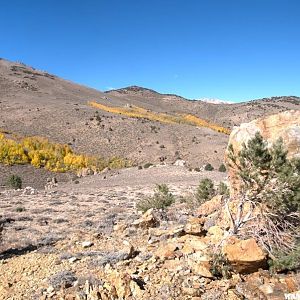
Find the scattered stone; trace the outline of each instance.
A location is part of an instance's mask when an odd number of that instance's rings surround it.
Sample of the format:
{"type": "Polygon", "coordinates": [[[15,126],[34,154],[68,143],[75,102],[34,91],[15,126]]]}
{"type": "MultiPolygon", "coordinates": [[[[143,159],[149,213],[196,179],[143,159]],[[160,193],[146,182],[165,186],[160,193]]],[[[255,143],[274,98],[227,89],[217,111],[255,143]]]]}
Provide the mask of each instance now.
{"type": "Polygon", "coordinates": [[[85,248],[89,248],[89,247],[93,246],[93,242],[89,241],[85,241],[83,242],[82,243],[82,247],[85,248]]]}
{"type": "Polygon", "coordinates": [[[70,263],[73,263],[79,260],[79,258],[77,257],[72,257],[68,259],[70,263]]]}
{"type": "Polygon", "coordinates": [[[48,281],[51,286],[48,288],[51,290],[63,288],[67,288],[72,286],[73,284],[77,279],[77,278],[73,272],[69,271],[62,271],[50,277],[48,281]]]}
{"type": "Polygon", "coordinates": [[[222,200],[223,196],[221,195],[216,195],[210,200],[205,202],[197,209],[196,214],[197,216],[201,217],[210,215],[216,211],[220,210],[220,209],[222,206],[222,200]]]}
{"type": "Polygon", "coordinates": [[[186,165],[186,161],[184,160],[179,159],[175,161],[174,165],[176,166],[185,167],[186,165]]]}
{"type": "Polygon", "coordinates": [[[175,251],[179,249],[178,244],[172,243],[167,243],[169,244],[164,244],[159,247],[155,253],[155,256],[159,257],[161,259],[170,259],[175,257],[176,256],[175,251]]]}
{"type": "Polygon", "coordinates": [[[133,225],[140,228],[145,229],[146,229],[159,226],[159,220],[155,217],[153,208],[150,209],[144,213],[140,219],[134,221],[132,224],[133,225]]]}
{"type": "Polygon", "coordinates": [[[27,186],[29,187],[25,187],[23,190],[22,194],[25,195],[36,195],[38,193],[37,190],[34,189],[34,188],[27,186]]]}
{"type": "Polygon", "coordinates": [[[200,236],[205,234],[206,231],[203,229],[203,225],[205,221],[205,219],[204,218],[190,217],[188,220],[188,221],[184,227],[184,231],[188,234],[200,236]]]}

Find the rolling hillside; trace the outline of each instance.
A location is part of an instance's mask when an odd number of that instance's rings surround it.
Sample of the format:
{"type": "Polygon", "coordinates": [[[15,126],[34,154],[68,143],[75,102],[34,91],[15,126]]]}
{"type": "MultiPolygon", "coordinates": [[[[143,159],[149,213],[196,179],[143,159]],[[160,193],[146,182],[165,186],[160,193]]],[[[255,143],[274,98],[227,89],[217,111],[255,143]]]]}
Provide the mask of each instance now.
{"type": "Polygon", "coordinates": [[[0,127],[2,131],[10,133],[8,137],[17,134],[24,137],[31,136],[38,136],[47,138],[56,143],[67,144],[76,152],[108,158],[116,156],[131,160],[135,164],[141,164],[149,162],[156,163],[162,162],[173,163],[179,158],[186,160],[191,167],[198,167],[210,161],[216,168],[222,162],[228,136],[222,131],[215,128],[224,128],[227,134],[233,126],[257,117],[290,109],[299,109],[300,98],[296,97],[276,97],[235,104],[214,104],[200,101],[188,100],[180,96],[169,94],[161,94],[153,90],[134,86],[105,92],[101,92],[60,78],[43,71],[37,70],[23,64],[11,62],[0,59],[0,127]],[[139,117],[119,112],[134,108],[144,113],[139,117]],[[176,122],[163,122],[161,116],[168,120],[176,118],[176,122]],[[184,116],[190,116],[189,121],[178,120],[184,116]]]}

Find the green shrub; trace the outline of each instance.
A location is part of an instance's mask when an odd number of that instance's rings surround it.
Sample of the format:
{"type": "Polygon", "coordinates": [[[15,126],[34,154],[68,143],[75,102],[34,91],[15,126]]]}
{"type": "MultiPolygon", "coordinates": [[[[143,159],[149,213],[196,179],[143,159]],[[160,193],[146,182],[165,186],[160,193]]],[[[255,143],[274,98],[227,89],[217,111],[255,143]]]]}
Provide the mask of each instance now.
{"type": "Polygon", "coordinates": [[[151,208],[162,209],[164,209],[169,206],[175,202],[175,198],[173,194],[169,192],[169,187],[165,184],[157,184],[155,190],[154,195],[151,197],[147,197],[141,200],[137,203],[137,209],[144,212],[151,208]]]}
{"type": "Polygon", "coordinates": [[[150,167],[154,165],[151,163],[146,163],[145,165],[144,163],[144,167],[143,165],[144,169],[146,169],[150,167]]]}
{"type": "Polygon", "coordinates": [[[206,164],[204,168],[206,171],[210,171],[214,170],[214,167],[209,163],[207,164],[206,164]]]}
{"type": "Polygon", "coordinates": [[[210,270],[213,276],[218,277],[218,278],[221,277],[225,279],[229,279],[231,276],[232,272],[232,268],[227,258],[221,252],[217,252],[212,255],[211,265],[211,269],[210,270]]]}
{"type": "Polygon", "coordinates": [[[226,172],[226,168],[224,164],[222,163],[219,168],[219,172],[226,172]]]}
{"type": "Polygon", "coordinates": [[[268,143],[263,138],[258,131],[254,137],[244,144],[241,151],[235,153],[232,145],[228,147],[229,152],[230,166],[234,167],[237,171],[237,178],[240,183],[239,188],[235,196],[238,201],[239,212],[233,214],[233,233],[245,232],[244,236],[254,236],[267,251],[274,256],[277,251],[294,256],[295,247],[300,237],[300,158],[288,159],[286,150],[283,144],[283,140],[280,138],[269,147],[268,143]],[[248,220],[252,220],[251,226],[247,226],[248,220]],[[248,207],[246,212],[244,207],[248,207]],[[256,214],[257,210],[261,212],[256,214]]]}
{"type": "Polygon", "coordinates": [[[12,188],[15,189],[21,189],[22,187],[22,181],[21,177],[20,177],[17,175],[13,175],[9,176],[9,177],[7,181],[7,185],[12,188]]]}
{"type": "Polygon", "coordinates": [[[291,271],[295,270],[300,270],[300,243],[296,248],[289,253],[287,254],[283,252],[277,252],[274,253],[275,257],[273,260],[269,260],[269,264],[271,272],[291,271]]]}
{"type": "Polygon", "coordinates": [[[17,207],[16,210],[16,212],[21,212],[25,211],[25,208],[23,207],[17,207]]]}
{"type": "Polygon", "coordinates": [[[214,183],[213,182],[211,179],[206,178],[202,180],[201,180],[197,189],[195,197],[196,197],[197,201],[201,204],[210,199],[215,195],[214,183]]]}
{"type": "Polygon", "coordinates": [[[226,183],[222,182],[220,182],[218,188],[218,192],[220,195],[229,196],[229,189],[226,183]]]}

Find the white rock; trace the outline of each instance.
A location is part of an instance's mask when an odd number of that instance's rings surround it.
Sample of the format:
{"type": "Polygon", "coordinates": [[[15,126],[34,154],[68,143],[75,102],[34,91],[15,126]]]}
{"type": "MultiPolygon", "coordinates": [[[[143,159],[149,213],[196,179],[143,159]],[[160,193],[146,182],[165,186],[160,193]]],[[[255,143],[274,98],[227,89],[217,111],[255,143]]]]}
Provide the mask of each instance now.
{"type": "Polygon", "coordinates": [[[174,164],[175,166],[179,166],[183,167],[186,166],[186,161],[184,160],[179,159],[177,160],[176,160],[174,164]]]}
{"type": "Polygon", "coordinates": [[[83,242],[82,243],[82,247],[85,248],[91,247],[93,244],[91,241],[85,241],[83,242]]]}
{"type": "Polygon", "coordinates": [[[75,257],[71,257],[70,259],[69,257],[69,262],[72,263],[73,263],[79,260],[79,258],[75,257]]]}

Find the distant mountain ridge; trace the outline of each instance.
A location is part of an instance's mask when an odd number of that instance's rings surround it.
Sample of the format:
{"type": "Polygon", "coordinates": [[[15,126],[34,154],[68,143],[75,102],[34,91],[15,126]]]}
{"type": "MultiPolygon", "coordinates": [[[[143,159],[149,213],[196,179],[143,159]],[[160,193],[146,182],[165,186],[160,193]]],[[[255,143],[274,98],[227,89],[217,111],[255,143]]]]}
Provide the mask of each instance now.
{"type": "Polygon", "coordinates": [[[180,98],[180,99],[192,101],[200,101],[213,104],[233,104],[261,101],[271,102],[274,101],[287,101],[294,102],[292,101],[300,102],[300,97],[291,95],[292,96],[275,96],[262,98],[239,102],[235,102],[230,100],[225,100],[213,98],[204,98],[190,99],[176,94],[170,93],[161,93],[157,91],[152,89],[134,85],[132,86],[124,87],[122,88],[112,89],[104,91],[105,94],[111,94],[130,95],[134,94],[135,95],[141,95],[166,96],[180,98]]]}
{"type": "Polygon", "coordinates": [[[109,94],[117,94],[115,93],[122,94],[146,94],[155,96],[157,95],[174,97],[183,99],[187,100],[191,100],[175,94],[169,93],[162,93],[155,91],[155,90],[139,86],[133,85],[134,86],[123,87],[125,88],[112,89],[105,91],[104,92],[104,93],[109,94]]]}
{"type": "Polygon", "coordinates": [[[111,89],[103,92],[108,94],[114,92],[116,92],[121,94],[132,93],[130,92],[137,93],[141,93],[146,92],[156,94],[160,94],[160,93],[152,89],[142,87],[133,85],[135,86],[130,86],[122,88],[115,89],[111,89]]]}

